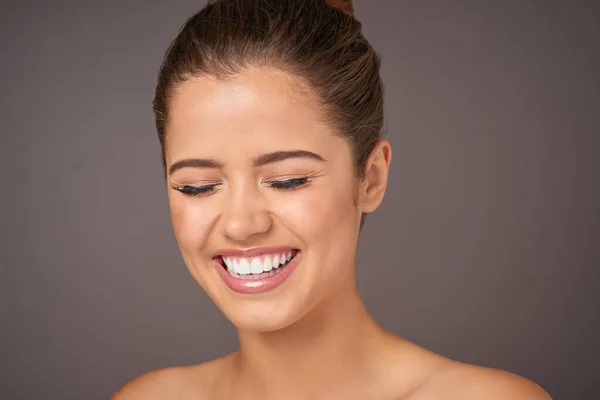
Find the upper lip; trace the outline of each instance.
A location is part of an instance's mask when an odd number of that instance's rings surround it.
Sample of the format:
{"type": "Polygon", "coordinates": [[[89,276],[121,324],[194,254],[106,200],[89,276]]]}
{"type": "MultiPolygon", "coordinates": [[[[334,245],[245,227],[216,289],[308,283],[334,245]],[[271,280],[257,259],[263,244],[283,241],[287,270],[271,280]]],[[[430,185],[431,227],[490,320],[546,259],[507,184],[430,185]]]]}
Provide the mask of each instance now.
{"type": "Polygon", "coordinates": [[[266,254],[280,253],[295,250],[295,247],[285,246],[272,246],[270,247],[259,247],[243,249],[224,249],[220,250],[215,253],[215,257],[254,257],[266,254]]]}

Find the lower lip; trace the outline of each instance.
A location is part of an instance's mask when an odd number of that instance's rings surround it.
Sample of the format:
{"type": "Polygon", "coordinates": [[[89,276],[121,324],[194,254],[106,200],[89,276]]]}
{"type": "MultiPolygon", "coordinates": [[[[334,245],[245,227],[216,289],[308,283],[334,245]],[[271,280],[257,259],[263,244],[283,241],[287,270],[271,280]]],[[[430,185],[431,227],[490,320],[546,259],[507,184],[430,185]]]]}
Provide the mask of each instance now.
{"type": "Polygon", "coordinates": [[[278,273],[272,276],[258,279],[241,279],[233,277],[216,259],[214,262],[217,267],[218,273],[229,288],[238,293],[250,294],[263,293],[274,289],[282,284],[292,273],[299,262],[301,253],[298,251],[294,258],[278,273]]]}

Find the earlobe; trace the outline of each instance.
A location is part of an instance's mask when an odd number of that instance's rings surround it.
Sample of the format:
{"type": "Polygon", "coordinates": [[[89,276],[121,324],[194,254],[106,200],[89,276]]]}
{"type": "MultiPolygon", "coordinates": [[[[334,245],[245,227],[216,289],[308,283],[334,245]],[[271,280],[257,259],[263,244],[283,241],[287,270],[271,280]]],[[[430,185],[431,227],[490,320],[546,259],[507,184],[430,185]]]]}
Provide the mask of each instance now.
{"type": "Polygon", "coordinates": [[[360,202],[361,212],[366,213],[373,212],[382,202],[387,185],[388,175],[392,157],[392,151],[390,143],[384,139],[379,140],[368,159],[363,180],[360,187],[360,202]]]}

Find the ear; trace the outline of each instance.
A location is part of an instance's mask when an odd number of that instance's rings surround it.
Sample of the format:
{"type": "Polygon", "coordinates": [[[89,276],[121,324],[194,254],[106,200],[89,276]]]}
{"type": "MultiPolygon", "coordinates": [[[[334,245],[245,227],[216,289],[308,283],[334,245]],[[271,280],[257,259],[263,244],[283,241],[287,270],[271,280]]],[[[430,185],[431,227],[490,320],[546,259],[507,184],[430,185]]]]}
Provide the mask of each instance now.
{"type": "Polygon", "coordinates": [[[370,155],[366,165],[364,177],[360,184],[359,193],[359,202],[361,213],[369,213],[374,211],[382,202],[387,185],[388,175],[392,157],[392,151],[390,143],[384,139],[380,139],[377,143],[370,155]]]}

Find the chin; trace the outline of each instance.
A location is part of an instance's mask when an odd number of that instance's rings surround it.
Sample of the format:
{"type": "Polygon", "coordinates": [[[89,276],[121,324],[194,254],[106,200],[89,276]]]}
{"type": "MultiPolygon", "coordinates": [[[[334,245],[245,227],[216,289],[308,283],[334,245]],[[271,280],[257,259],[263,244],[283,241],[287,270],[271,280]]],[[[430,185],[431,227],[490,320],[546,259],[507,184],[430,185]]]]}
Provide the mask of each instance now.
{"type": "Polygon", "coordinates": [[[258,273],[257,279],[242,279],[236,276],[235,271],[228,270],[226,263],[222,257],[214,257],[212,262],[198,262],[199,269],[189,268],[199,284],[232,324],[241,330],[260,332],[276,331],[291,326],[308,313],[310,293],[315,291],[307,289],[311,286],[307,281],[305,268],[311,263],[300,250],[293,249],[286,249],[280,253],[287,257],[279,257],[282,261],[278,268],[272,268],[271,276],[261,277],[264,273],[258,273]]]}
{"type": "Polygon", "coordinates": [[[235,327],[240,330],[256,332],[271,332],[280,330],[289,327],[302,319],[309,311],[306,307],[306,303],[296,300],[291,302],[271,300],[269,301],[263,301],[243,300],[220,306],[220,308],[224,314],[235,327]]]}
{"type": "MultiPolygon", "coordinates": [[[[224,261],[222,257],[214,257],[211,261],[199,260],[195,263],[188,263],[189,269],[196,280],[225,316],[238,330],[254,332],[273,332],[292,326],[303,319],[333,292],[346,280],[339,278],[350,273],[352,268],[342,270],[331,268],[322,268],[317,271],[315,265],[319,264],[305,251],[287,248],[284,254],[289,255],[279,267],[282,271],[272,277],[249,280],[240,280],[227,271],[229,260],[224,261]],[[254,282],[255,286],[243,288],[240,284],[254,282]],[[274,284],[268,280],[276,280],[274,284]]],[[[329,265],[340,265],[349,264],[349,260],[332,259],[324,262],[329,265]]]]}

